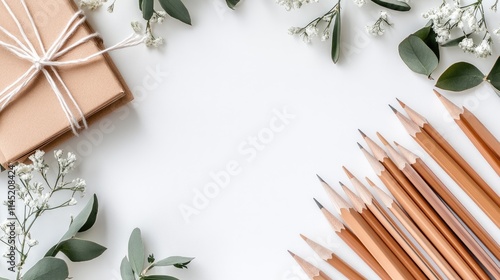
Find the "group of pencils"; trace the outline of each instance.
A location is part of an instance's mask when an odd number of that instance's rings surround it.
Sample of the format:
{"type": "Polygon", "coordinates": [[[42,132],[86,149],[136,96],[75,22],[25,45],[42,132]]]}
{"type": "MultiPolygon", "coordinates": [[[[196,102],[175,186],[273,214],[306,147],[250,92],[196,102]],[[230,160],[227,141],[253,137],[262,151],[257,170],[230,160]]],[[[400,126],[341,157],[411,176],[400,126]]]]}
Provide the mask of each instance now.
{"type": "MultiPolygon", "coordinates": [[[[341,197],[338,192],[320,177],[318,177],[342,221],[326,209],[321,203],[314,199],[323,214],[338,236],[366,262],[381,279],[500,279],[500,247],[488,232],[484,229],[423,160],[396,142],[392,145],[381,134],[376,133],[385,149],[360,131],[371,153],[358,143],[359,147],[377,175],[392,195],[386,193],[366,177],[366,182],[378,197],[378,201],[368,187],[343,166],[345,172],[357,195],[341,182],[339,187],[349,199],[350,203],[341,197]]],[[[391,107],[404,128],[417,142],[500,229],[500,197],[426,119],[402,102],[398,100],[408,117],[391,107]]],[[[438,97],[455,121],[496,173],[500,176],[500,143],[482,123],[467,108],[459,108],[436,91],[438,97]]],[[[324,260],[349,279],[367,279],[330,250],[302,235],[308,245],[324,260]]],[[[289,251],[311,280],[331,280],[328,276],[318,268],[297,255],[289,251]]]]}

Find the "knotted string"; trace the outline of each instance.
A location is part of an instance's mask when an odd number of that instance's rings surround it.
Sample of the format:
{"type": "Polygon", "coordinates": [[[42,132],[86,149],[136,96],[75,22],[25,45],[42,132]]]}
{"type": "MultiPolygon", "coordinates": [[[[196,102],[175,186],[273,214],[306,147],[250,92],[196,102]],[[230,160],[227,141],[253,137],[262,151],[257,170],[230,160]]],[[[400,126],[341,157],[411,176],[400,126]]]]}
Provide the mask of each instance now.
{"type": "Polygon", "coordinates": [[[50,47],[46,49],[41,39],[40,34],[32,16],[24,0],[19,0],[23,7],[40,48],[42,54],[39,54],[29,39],[23,27],[5,0],[0,0],[17,26],[22,38],[18,38],[0,25],[0,30],[16,44],[10,44],[0,40],[0,46],[18,57],[31,63],[31,67],[23,74],[11,84],[4,89],[0,91],[0,112],[6,108],[16,96],[20,95],[25,87],[41,73],[45,76],[57,99],[67,119],[74,134],[78,135],[78,129],[83,127],[87,129],[87,122],[83,113],[70,91],[59,74],[56,67],[74,65],[86,63],[103,54],[111,51],[137,45],[143,42],[145,38],[136,34],[131,35],[122,41],[113,46],[100,51],[83,58],[66,61],[55,61],[61,56],[83,44],[99,36],[97,33],[90,34],[78,40],[72,44],[64,48],[63,47],[72,36],[85,22],[86,18],[81,10],[75,13],[50,47]],[[64,97],[63,92],[75,107],[82,122],[82,126],[71,110],[64,97]],[[48,70],[49,68],[52,72],[52,76],[48,70]],[[59,82],[61,89],[56,83],[59,82]]]}

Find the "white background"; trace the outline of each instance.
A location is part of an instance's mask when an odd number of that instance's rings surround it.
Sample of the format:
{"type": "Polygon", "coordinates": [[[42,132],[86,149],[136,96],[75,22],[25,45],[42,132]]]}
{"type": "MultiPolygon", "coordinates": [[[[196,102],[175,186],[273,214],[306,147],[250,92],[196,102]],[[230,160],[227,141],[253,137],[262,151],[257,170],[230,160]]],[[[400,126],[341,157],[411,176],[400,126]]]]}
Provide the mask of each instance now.
{"type": "MultiPolygon", "coordinates": [[[[419,15],[433,5],[414,0],[410,13],[388,12],[393,25],[383,37],[370,37],[363,26],[375,20],[380,9],[371,3],[359,9],[349,0],[343,1],[342,52],[338,66],[331,63],[329,43],[315,40],[309,45],[286,33],[289,26],[302,26],[331,7],[334,1],[324,1],[288,13],[272,1],[243,1],[235,11],[230,11],[222,0],[197,1],[185,0],[194,22],[192,27],[170,19],[154,31],[165,38],[166,44],[157,50],[141,46],[112,53],[113,58],[137,98],[131,105],[101,121],[112,126],[105,131],[98,125],[60,147],[77,154],[81,162],[74,175],[86,179],[88,186],[87,195],[77,206],[42,219],[35,232],[40,244],[31,257],[36,259],[64,233],[71,215],[76,215],[93,193],[98,194],[100,210],[97,224],[84,237],[104,245],[109,249],[95,261],[70,265],[70,272],[74,279],[119,279],[120,260],[126,255],[128,237],[134,227],[141,227],[147,250],[159,258],[175,255],[196,256],[188,270],[163,269],[184,280],[248,280],[263,279],[292,280],[305,279],[286,250],[290,250],[319,264],[334,279],[343,279],[339,273],[319,261],[298,235],[302,233],[330,248],[370,279],[377,277],[332,231],[311,198],[316,197],[329,209],[333,210],[315,175],[319,175],[337,189],[339,179],[350,186],[340,167],[344,165],[360,178],[368,176],[380,184],[355,143],[362,140],[357,131],[358,127],[374,139],[376,131],[424,156],[425,160],[490,233],[500,242],[500,231],[459,187],[452,182],[406,133],[386,104],[397,105],[396,96],[424,115],[499,193],[500,183],[498,177],[450,118],[432,91],[434,82],[411,72],[398,57],[397,44],[427,22],[419,15]],[[192,206],[197,193],[214,180],[209,174],[223,171],[230,162],[237,162],[239,174],[230,177],[230,183],[196,213],[186,218],[179,209],[183,206],[192,206]],[[240,146],[249,147],[249,139],[265,132],[276,113],[285,110],[294,117],[251,157],[239,150],[240,146]]],[[[130,21],[142,19],[134,1],[117,1],[114,14],[108,14],[104,9],[90,15],[90,22],[110,46],[131,32],[130,21]]],[[[467,106],[496,136],[500,137],[499,115],[500,99],[487,85],[465,93],[445,93],[456,104],[467,106]]],[[[472,61],[487,73],[498,54],[500,42],[496,36],[494,58],[479,60],[456,49],[446,49],[434,78],[455,61],[472,61]]],[[[10,276],[1,262],[2,276],[10,276]]],[[[6,174],[2,174],[1,185],[6,185],[6,174]]]]}

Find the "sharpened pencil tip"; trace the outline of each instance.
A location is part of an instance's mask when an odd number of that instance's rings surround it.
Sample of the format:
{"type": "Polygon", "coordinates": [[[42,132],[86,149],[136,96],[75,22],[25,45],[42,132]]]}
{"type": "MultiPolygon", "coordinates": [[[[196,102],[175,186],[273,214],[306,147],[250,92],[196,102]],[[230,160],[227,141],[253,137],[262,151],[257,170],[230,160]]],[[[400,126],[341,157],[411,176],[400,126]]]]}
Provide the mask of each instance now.
{"type": "Polygon", "coordinates": [[[389,104],[388,106],[391,108],[394,113],[397,113],[398,112],[394,107],[389,104]]]}
{"type": "Polygon", "coordinates": [[[357,143],[357,144],[360,149],[364,149],[362,145],[358,142],[357,143]]]}
{"type": "Polygon", "coordinates": [[[289,250],[286,251],[293,257],[295,257],[295,254],[289,250]]]}
{"type": "Polygon", "coordinates": [[[362,136],[364,139],[366,136],[366,134],[362,131],[359,129],[358,130],[359,132],[362,136]]]}
{"type": "Polygon", "coordinates": [[[389,144],[387,140],[378,132],[376,132],[376,134],[379,139],[383,144],[383,145],[388,146],[389,144]]]}
{"type": "Polygon", "coordinates": [[[340,180],[339,183],[341,187],[345,187],[345,186],[340,180]]]}
{"type": "Polygon", "coordinates": [[[319,208],[319,209],[323,209],[324,208],[323,205],[314,198],[313,199],[319,208]]]}
{"type": "Polygon", "coordinates": [[[439,91],[434,90],[433,90],[435,94],[439,97],[443,96],[438,92],[439,91]]]}
{"type": "Polygon", "coordinates": [[[323,183],[327,183],[317,174],[316,173],[317,178],[323,183]]]}
{"type": "Polygon", "coordinates": [[[349,179],[353,178],[355,176],[344,166],[342,166],[343,171],[345,172],[349,179]]]}
{"type": "Polygon", "coordinates": [[[405,108],[406,106],[406,104],[397,98],[396,99],[402,108],[405,108]]]}

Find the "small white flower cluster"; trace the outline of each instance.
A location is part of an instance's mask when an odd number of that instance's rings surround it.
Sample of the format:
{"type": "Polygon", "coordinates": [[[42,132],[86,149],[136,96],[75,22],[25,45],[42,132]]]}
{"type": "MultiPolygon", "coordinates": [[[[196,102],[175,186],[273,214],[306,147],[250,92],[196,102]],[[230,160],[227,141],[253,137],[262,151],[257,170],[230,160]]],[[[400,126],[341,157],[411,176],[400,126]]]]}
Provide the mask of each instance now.
{"type": "Polygon", "coordinates": [[[359,7],[361,7],[366,4],[366,0],[353,0],[354,3],[359,7]]]}
{"type": "Polygon", "coordinates": [[[317,18],[311,22],[306,26],[302,28],[298,27],[290,27],[287,32],[291,35],[297,35],[301,37],[304,43],[310,43],[312,38],[318,36],[320,32],[318,26],[321,22],[325,22],[326,26],[321,34],[320,41],[325,41],[329,39],[331,35],[329,28],[330,28],[331,22],[333,18],[339,11],[337,5],[327,13],[321,17],[317,18]]]}
{"type": "Polygon", "coordinates": [[[388,16],[387,12],[383,11],[381,11],[379,17],[373,25],[368,25],[367,24],[366,29],[369,34],[373,36],[380,36],[384,34],[385,30],[382,26],[383,22],[384,23],[389,26],[391,26],[391,24],[388,20],[388,16]]]}
{"type": "Polygon", "coordinates": [[[283,6],[285,9],[285,10],[290,11],[292,8],[297,9],[301,8],[302,6],[302,5],[310,3],[316,3],[320,0],[276,0],[276,3],[279,5],[283,6]]]}
{"type": "Polygon", "coordinates": [[[465,38],[459,43],[459,47],[466,52],[474,54],[478,57],[484,58],[490,56],[492,51],[491,49],[492,41],[487,29],[483,12],[479,5],[483,5],[480,1],[476,3],[462,7],[459,0],[455,0],[452,4],[444,2],[442,5],[423,14],[423,17],[432,21],[432,27],[436,35],[436,41],[440,44],[445,43],[451,39],[451,34],[454,29],[459,29],[461,34],[467,34],[465,38]],[[483,40],[477,45],[470,36],[475,33],[484,33],[483,40]],[[480,16],[478,19],[478,11],[480,16]]]}
{"type": "Polygon", "coordinates": [[[137,21],[133,21],[131,22],[131,26],[135,33],[141,34],[145,32],[146,39],[144,41],[146,46],[149,47],[158,47],[164,44],[164,40],[162,37],[158,36],[155,37],[152,32],[151,28],[151,24],[155,23],[162,24],[165,20],[168,14],[164,11],[157,11],[159,12],[155,12],[151,18],[148,23],[148,26],[145,31],[144,31],[141,23],[137,21]]]}
{"type": "Polygon", "coordinates": [[[81,0],[79,4],[80,7],[82,8],[86,8],[93,11],[102,6],[108,0],[81,0]]]}
{"type": "Polygon", "coordinates": [[[69,151],[66,158],[65,158],[61,155],[63,154],[61,150],[55,150],[54,152],[54,156],[57,161],[58,161],[60,174],[64,176],[65,175],[74,168],[76,160],[76,155],[70,152],[69,151]]]}

